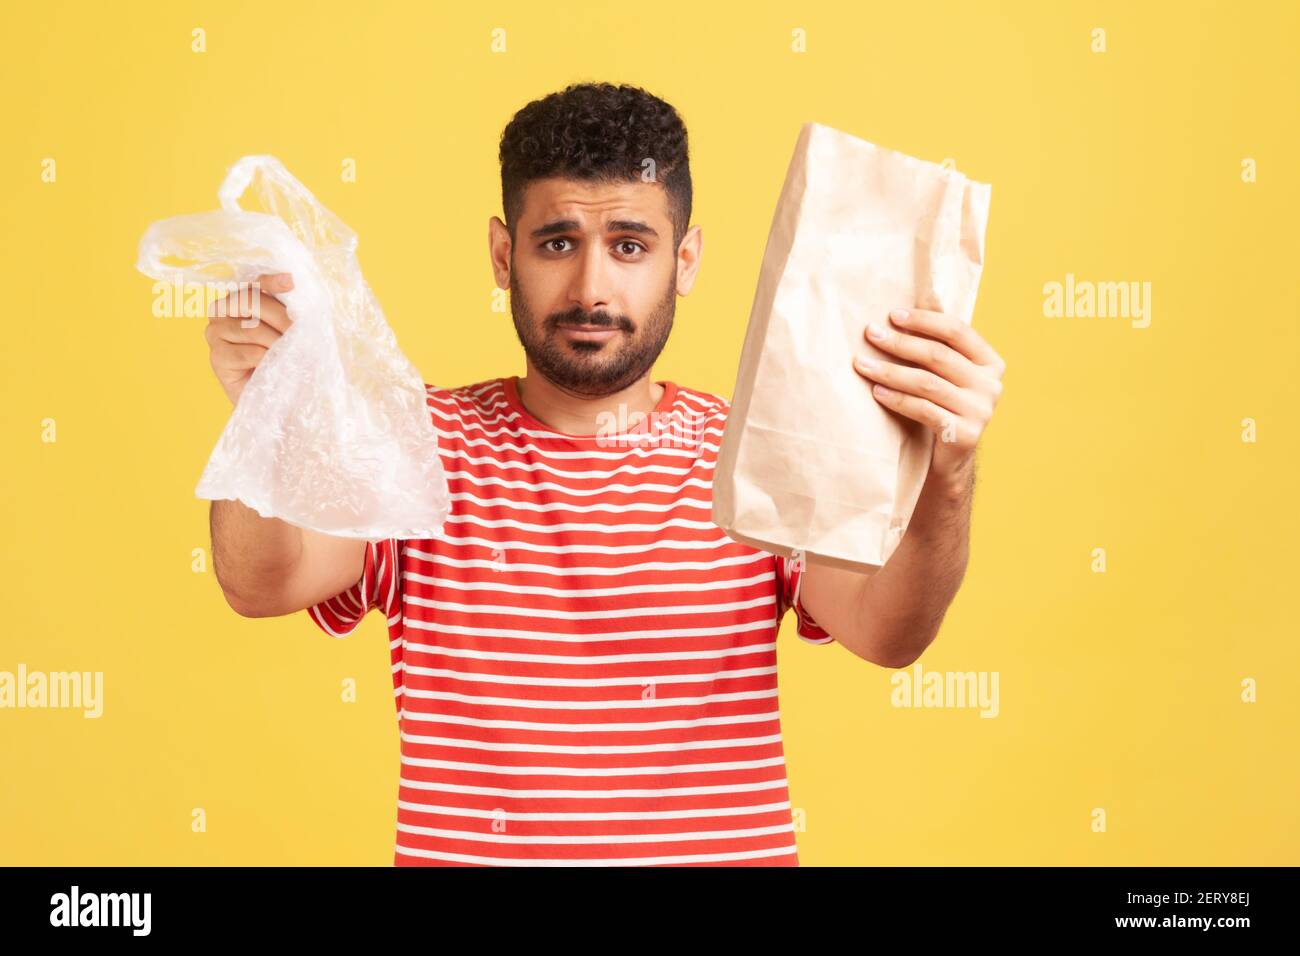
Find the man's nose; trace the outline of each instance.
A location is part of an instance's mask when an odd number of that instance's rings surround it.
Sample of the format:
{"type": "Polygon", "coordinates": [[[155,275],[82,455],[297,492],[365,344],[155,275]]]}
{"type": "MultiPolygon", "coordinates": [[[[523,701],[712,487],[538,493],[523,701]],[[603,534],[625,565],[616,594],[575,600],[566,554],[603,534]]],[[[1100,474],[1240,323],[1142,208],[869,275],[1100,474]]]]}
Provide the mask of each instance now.
{"type": "Polygon", "coordinates": [[[572,283],[570,298],[572,304],[580,307],[588,314],[609,309],[613,298],[613,291],[611,287],[613,276],[602,246],[598,242],[588,245],[580,261],[572,283]]]}

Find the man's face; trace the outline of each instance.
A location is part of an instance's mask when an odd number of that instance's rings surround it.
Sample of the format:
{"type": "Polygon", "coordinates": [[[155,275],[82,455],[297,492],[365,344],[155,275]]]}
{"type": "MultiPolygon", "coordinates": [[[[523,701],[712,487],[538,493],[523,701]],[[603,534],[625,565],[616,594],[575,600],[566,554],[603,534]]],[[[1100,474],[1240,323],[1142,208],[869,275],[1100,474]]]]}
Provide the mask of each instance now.
{"type": "Polygon", "coordinates": [[[585,397],[599,397],[622,391],[646,374],[662,351],[671,330],[676,304],[677,259],[665,190],[656,184],[640,182],[601,184],[552,177],[528,184],[511,252],[510,286],[512,315],[518,336],[533,367],[558,387],[585,397]]]}

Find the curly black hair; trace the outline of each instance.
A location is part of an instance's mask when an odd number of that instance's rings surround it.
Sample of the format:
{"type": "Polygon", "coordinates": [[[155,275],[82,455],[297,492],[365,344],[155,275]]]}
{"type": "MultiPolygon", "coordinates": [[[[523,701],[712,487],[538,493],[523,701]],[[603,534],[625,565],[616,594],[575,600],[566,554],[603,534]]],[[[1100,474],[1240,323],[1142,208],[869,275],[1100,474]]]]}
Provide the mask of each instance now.
{"type": "Polygon", "coordinates": [[[522,213],[524,190],[530,181],[557,175],[601,183],[641,180],[648,160],[653,159],[655,180],[666,189],[676,249],[689,225],[692,202],[687,131],[675,108],[639,87],[606,83],[573,84],[527,104],[515,114],[502,133],[500,147],[503,207],[510,236],[514,239],[516,222],[522,213]]]}

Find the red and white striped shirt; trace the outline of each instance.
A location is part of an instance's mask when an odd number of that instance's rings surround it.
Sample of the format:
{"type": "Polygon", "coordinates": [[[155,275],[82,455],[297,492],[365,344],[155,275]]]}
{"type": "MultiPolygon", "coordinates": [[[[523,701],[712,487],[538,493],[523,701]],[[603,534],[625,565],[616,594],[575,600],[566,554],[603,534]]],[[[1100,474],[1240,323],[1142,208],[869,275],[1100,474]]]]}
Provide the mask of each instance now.
{"type": "Polygon", "coordinates": [[[798,865],[779,719],[776,643],[780,619],[793,606],[801,639],[819,644],[832,641],[800,604],[798,564],[729,539],[711,520],[712,477],[729,403],[718,396],[665,382],[663,397],[647,421],[615,423],[596,436],[572,436],[548,428],[523,408],[514,376],[454,389],[426,388],[453,507],[438,537],[367,544],[362,578],[350,589],[307,610],[318,626],[338,638],[350,633],[369,609],[378,607],[387,618],[399,728],[401,765],[395,865],[798,865]]]}

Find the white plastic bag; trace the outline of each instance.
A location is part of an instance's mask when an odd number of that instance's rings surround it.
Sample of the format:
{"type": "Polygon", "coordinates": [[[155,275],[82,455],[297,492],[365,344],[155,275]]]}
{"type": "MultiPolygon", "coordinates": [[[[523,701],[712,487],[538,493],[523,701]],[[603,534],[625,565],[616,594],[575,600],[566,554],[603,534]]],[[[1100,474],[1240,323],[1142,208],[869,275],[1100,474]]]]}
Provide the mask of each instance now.
{"type": "Polygon", "coordinates": [[[154,279],[181,283],[251,282],[262,274],[292,273],[293,290],[279,295],[293,323],[266,353],[247,383],[196,488],[198,498],[239,500],[260,514],[331,535],[370,540],[429,537],[440,531],[449,509],[448,492],[422,378],[402,352],[357,264],[355,234],[325,207],[272,156],[246,156],[232,166],[219,190],[220,210],[171,218],[152,224],[141,240],[137,268],[154,279]],[[241,210],[239,199],[247,191],[258,212],[241,210]]]}

